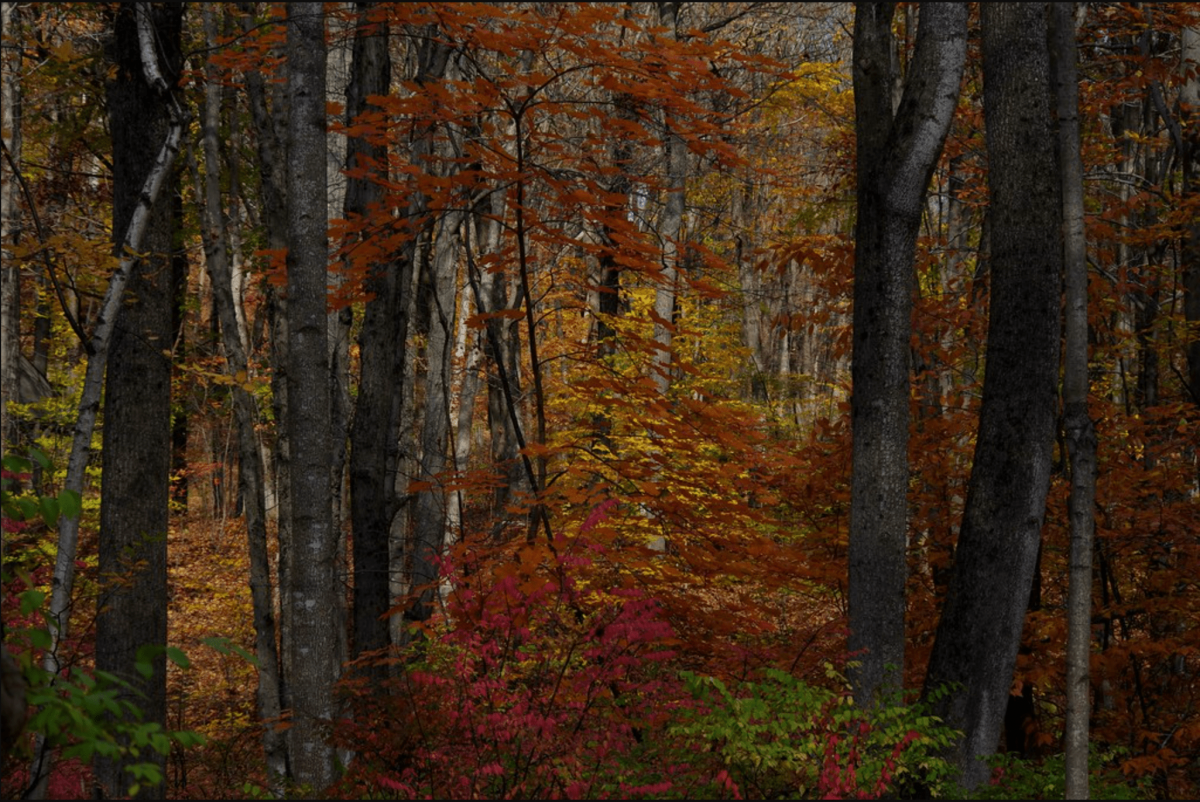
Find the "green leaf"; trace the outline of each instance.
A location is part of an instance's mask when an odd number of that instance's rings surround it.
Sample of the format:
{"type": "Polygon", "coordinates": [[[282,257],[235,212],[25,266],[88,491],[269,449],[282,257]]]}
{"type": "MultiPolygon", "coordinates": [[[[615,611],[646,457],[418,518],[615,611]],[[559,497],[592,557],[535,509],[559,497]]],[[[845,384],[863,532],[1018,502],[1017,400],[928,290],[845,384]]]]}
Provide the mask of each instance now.
{"type": "Polygon", "coordinates": [[[30,458],[38,464],[41,469],[48,470],[51,468],[51,463],[47,456],[41,451],[37,449],[31,449],[30,454],[30,458]]]}
{"type": "Polygon", "coordinates": [[[180,648],[167,646],[165,651],[167,659],[176,665],[185,669],[190,668],[190,662],[184,652],[180,648]]]}
{"type": "Polygon", "coordinates": [[[4,456],[0,462],[5,470],[15,473],[27,473],[31,471],[32,467],[32,463],[28,459],[14,455],[10,454],[4,456]]]}
{"type": "Polygon", "coordinates": [[[22,616],[27,616],[42,606],[46,596],[45,592],[35,589],[31,589],[25,591],[20,594],[20,609],[22,616]]]}
{"type": "Polygon", "coordinates": [[[73,490],[65,489],[58,494],[58,501],[60,514],[68,518],[76,518],[81,514],[82,508],[81,497],[79,493],[73,490]]]}
{"type": "Polygon", "coordinates": [[[34,499],[27,497],[16,499],[20,520],[27,521],[36,517],[39,512],[38,504],[34,499]]]}
{"type": "Polygon", "coordinates": [[[44,629],[36,628],[28,631],[30,642],[36,649],[46,650],[50,649],[52,645],[52,639],[50,633],[44,629]]]}
{"type": "Polygon", "coordinates": [[[59,504],[56,498],[43,496],[39,498],[40,511],[43,520],[49,528],[56,526],[59,515],[59,504]]]}

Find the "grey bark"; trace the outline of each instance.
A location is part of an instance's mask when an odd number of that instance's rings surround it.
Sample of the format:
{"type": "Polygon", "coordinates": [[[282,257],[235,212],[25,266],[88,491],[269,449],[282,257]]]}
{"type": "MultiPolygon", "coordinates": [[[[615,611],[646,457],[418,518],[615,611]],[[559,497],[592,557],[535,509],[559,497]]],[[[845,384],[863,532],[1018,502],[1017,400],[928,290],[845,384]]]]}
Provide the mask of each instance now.
{"type": "Polygon", "coordinates": [[[922,3],[913,59],[898,108],[893,115],[892,98],[895,75],[891,4],[859,3],[855,15],[854,74],[858,155],[858,175],[853,327],[852,399],[853,454],[849,552],[850,649],[860,664],[851,674],[857,703],[867,706],[885,689],[899,687],[904,664],[909,402],[910,377],[909,364],[915,244],[927,190],[956,106],[966,50],[967,7],[960,3],[922,3]]]}
{"type": "MultiPolygon", "coordinates": [[[[353,600],[354,656],[380,649],[388,645],[388,624],[383,618],[390,606],[388,546],[391,521],[395,509],[394,488],[398,410],[400,391],[396,350],[404,348],[397,331],[397,285],[399,266],[397,259],[386,259],[369,273],[365,288],[368,294],[359,340],[360,366],[359,390],[350,433],[350,509],[353,538],[354,582],[353,600]]],[[[350,83],[347,88],[346,117],[348,124],[370,109],[367,97],[386,94],[390,81],[389,32],[385,25],[369,33],[363,23],[372,4],[358,4],[360,23],[355,35],[350,83]]],[[[347,181],[344,214],[350,220],[378,212],[385,196],[382,186],[371,174],[362,178],[353,175],[347,181]]],[[[386,179],[388,147],[362,138],[351,138],[347,144],[346,168],[364,170],[386,179]]]]}
{"type": "MultiPolygon", "coordinates": [[[[232,392],[237,435],[239,463],[239,489],[244,505],[250,563],[250,583],[255,633],[255,651],[258,662],[257,705],[260,720],[273,723],[281,714],[279,664],[266,523],[265,467],[256,431],[259,414],[254,396],[249,390],[249,363],[234,278],[231,240],[221,197],[221,159],[219,139],[221,89],[216,68],[210,63],[207,69],[202,133],[205,174],[202,186],[197,175],[196,197],[202,199],[202,239],[229,374],[233,379],[232,392]]],[[[283,736],[272,724],[266,724],[261,735],[268,772],[274,784],[286,774],[286,748],[283,736]]],[[[205,5],[202,10],[206,42],[213,50],[217,49],[217,28],[213,9],[205,5]]]]}
{"type": "Polygon", "coordinates": [[[1088,774],[1089,743],[1092,570],[1096,467],[1096,433],[1088,412],[1088,314],[1086,245],[1084,225],[1083,170],[1080,140],[1077,53],[1072,3],[1050,3],[1050,47],[1057,109],[1058,147],[1062,186],[1064,275],[1065,279],[1065,335],[1063,401],[1063,424],[1070,462],[1071,489],[1069,507],[1071,540],[1069,571],[1065,747],[1066,799],[1089,799],[1088,774]]]}
{"type": "MultiPolygon", "coordinates": [[[[283,589],[289,585],[288,567],[291,561],[292,543],[290,446],[286,426],[288,403],[288,332],[285,294],[264,281],[268,310],[270,350],[272,410],[275,423],[273,441],[268,449],[269,459],[266,471],[275,489],[275,505],[266,512],[276,523],[278,550],[275,604],[279,631],[280,675],[280,703],[283,710],[291,707],[290,680],[284,658],[291,643],[291,610],[282,597],[283,589]]],[[[259,71],[243,73],[247,98],[256,137],[261,212],[259,221],[265,231],[268,249],[277,253],[288,247],[288,215],[286,178],[287,144],[282,136],[287,102],[286,95],[277,88],[268,102],[268,87],[259,71]]],[[[254,9],[251,3],[240,3],[243,33],[250,35],[254,30],[254,9]]],[[[285,738],[284,749],[289,747],[285,738]]]]}
{"type": "Polygon", "coordinates": [[[291,449],[291,563],[281,595],[291,617],[291,636],[284,659],[291,686],[292,723],[289,753],[292,780],[320,792],[334,780],[334,753],[323,733],[333,714],[333,693],[339,667],[336,661],[339,636],[334,589],[337,536],[332,527],[329,467],[332,454],[329,429],[330,411],[326,302],[327,294],[325,68],[324,13],[320,3],[289,4],[286,75],[288,95],[287,158],[288,216],[287,288],[288,360],[286,426],[291,449]]]}
{"type": "MultiPolygon", "coordinates": [[[[150,172],[147,176],[117,252],[122,256],[106,290],[92,334],[87,343],[88,360],[63,488],[82,495],[84,480],[114,328],[137,257],[154,208],[179,150],[185,119],[179,107],[172,102],[172,123],[150,172]]],[[[57,648],[69,631],[69,614],[78,542],[79,519],[60,516],[58,523],[58,546],[51,588],[49,612],[52,643],[43,660],[43,669],[55,677],[61,669],[57,648]]],[[[34,759],[31,769],[31,798],[44,798],[51,762],[42,737],[35,740],[34,759]]],[[[165,93],[169,89],[159,78],[158,90],[165,93]]],[[[153,49],[143,48],[142,53],[153,53],[153,49]]],[[[146,79],[150,81],[151,71],[146,69],[146,79]]]]}
{"type": "MultiPolygon", "coordinates": [[[[15,429],[8,414],[8,404],[19,397],[20,326],[20,276],[17,262],[9,248],[20,243],[21,233],[18,178],[12,165],[20,165],[21,151],[20,76],[21,72],[21,49],[12,42],[5,41],[0,52],[0,113],[6,157],[0,160],[0,289],[0,450],[7,451],[15,442],[15,429]]],[[[0,3],[1,27],[8,38],[19,17],[18,4],[13,2],[0,3]]]]}
{"type": "Polygon", "coordinates": [[[949,683],[946,695],[934,699],[934,712],[965,733],[952,754],[969,789],[986,779],[989,767],[979,759],[996,751],[1036,564],[1049,480],[1055,428],[1060,328],[1061,210],[1050,101],[1050,70],[1046,36],[1045,4],[996,3],[983,6],[984,103],[991,216],[990,310],[983,398],[973,466],[955,561],[926,679],[926,694],[949,683]]]}
{"type": "MultiPolygon", "coordinates": [[[[165,648],[167,632],[167,540],[171,462],[171,356],[177,290],[172,269],[174,240],[173,189],[168,186],[151,207],[139,259],[131,272],[128,296],[116,317],[109,350],[104,405],[99,561],[101,583],[96,624],[96,669],[127,678],[132,687],[118,693],[142,709],[143,720],[166,726],[166,663],[164,650],[152,657],[153,675],[145,679],[133,669],[143,646],[165,648]]],[[[169,75],[179,70],[182,6],[159,7],[125,4],[117,10],[113,53],[116,71],[107,96],[113,152],[113,232],[124,232],[140,203],[143,184],[155,168],[152,155],[171,129],[171,99],[158,88],[165,81],[158,73],[156,53],[165,53],[169,75]],[[150,23],[152,42],[138,32],[144,21],[150,23]],[[155,48],[146,56],[140,51],[149,45],[155,48]]],[[[165,757],[152,752],[111,759],[99,755],[92,761],[97,781],[108,796],[125,796],[135,779],[126,772],[131,763],[152,762],[165,770],[165,757]]],[[[138,797],[161,798],[161,787],[142,785],[138,797]]]]}
{"type": "MultiPolygon", "coordinates": [[[[663,110],[664,138],[662,147],[666,165],[665,186],[666,199],[659,225],[659,237],[662,249],[662,268],[655,293],[654,316],[654,338],[656,346],[653,356],[654,371],[652,376],[659,393],[665,395],[671,384],[672,347],[676,299],[678,290],[680,261],[680,239],[686,202],[686,184],[688,163],[688,145],[675,129],[677,124],[671,112],[663,110]]],[[[658,6],[659,22],[673,37],[677,37],[679,2],[659,2],[658,6]]],[[[666,545],[656,542],[659,551],[666,545]]]]}
{"type": "MultiPolygon", "coordinates": [[[[1183,144],[1182,164],[1183,182],[1183,194],[1185,198],[1195,192],[1197,180],[1200,174],[1200,79],[1193,72],[1180,88],[1180,103],[1186,110],[1186,126],[1187,136],[1183,144]]],[[[1185,318],[1189,323],[1200,324],[1200,217],[1193,219],[1184,232],[1182,258],[1184,270],[1185,298],[1185,318]]],[[[1192,27],[1183,29],[1181,36],[1181,65],[1184,71],[1200,69],[1200,28],[1192,27]]],[[[1200,334],[1188,344],[1188,380],[1192,402],[1200,404],[1200,334]]]]}
{"type": "Polygon", "coordinates": [[[449,466],[447,451],[450,429],[450,358],[453,351],[457,263],[460,240],[459,232],[465,216],[465,211],[452,209],[443,213],[438,223],[432,266],[434,287],[431,300],[431,319],[426,353],[428,368],[425,383],[424,412],[422,425],[420,466],[417,478],[422,485],[417,495],[414,517],[413,552],[411,556],[411,588],[417,595],[404,617],[409,621],[424,621],[430,616],[438,597],[437,559],[442,556],[445,544],[448,494],[444,486],[444,473],[449,466]]]}

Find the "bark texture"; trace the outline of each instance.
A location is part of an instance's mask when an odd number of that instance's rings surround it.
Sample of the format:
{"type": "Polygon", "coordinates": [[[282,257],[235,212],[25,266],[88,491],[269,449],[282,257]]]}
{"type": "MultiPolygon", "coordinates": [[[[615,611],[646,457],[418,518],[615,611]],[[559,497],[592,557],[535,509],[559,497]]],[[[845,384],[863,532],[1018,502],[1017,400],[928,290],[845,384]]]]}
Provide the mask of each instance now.
{"type": "MultiPolygon", "coordinates": [[[[239,493],[243,503],[250,559],[250,584],[255,630],[255,652],[259,661],[257,692],[258,715],[265,723],[277,720],[281,712],[279,661],[266,526],[265,467],[256,432],[259,415],[256,401],[247,387],[249,364],[233,274],[232,250],[221,197],[221,158],[219,138],[221,90],[216,69],[210,64],[202,127],[205,180],[202,188],[197,186],[197,196],[203,199],[205,257],[228,368],[235,382],[231,388],[237,433],[239,468],[239,493]]],[[[263,745],[269,774],[276,780],[286,774],[286,749],[282,733],[268,723],[263,730],[263,745]]],[[[214,10],[209,5],[202,8],[207,46],[216,49],[218,36],[214,10]]]]}
{"type": "Polygon", "coordinates": [[[859,3],[855,14],[854,61],[858,172],[853,334],[852,397],[853,456],[849,554],[850,649],[860,664],[851,674],[858,704],[868,705],[885,686],[898,687],[904,664],[909,404],[910,372],[909,364],[915,244],[930,178],[940,154],[958,98],[966,48],[967,8],[961,3],[922,3],[916,48],[899,106],[893,114],[892,93],[896,78],[892,29],[893,4],[859,3]]]}
{"type": "Polygon", "coordinates": [[[1088,764],[1090,704],[1089,686],[1091,642],[1092,551],[1096,489],[1096,433],[1088,412],[1088,312],[1086,246],[1084,223],[1083,168],[1081,156],[1076,42],[1072,3],[1054,3],[1050,5],[1050,45],[1058,127],[1058,153],[1062,186],[1064,272],[1065,276],[1065,342],[1063,396],[1063,424],[1070,463],[1071,489],[1069,504],[1071,543],[1069,570],[1067,664],[1067,702],[1065,727],[1066,795],[1067,799],[1089,799],[1088,764]]]}
{"type": "MultiPolygon", "coordinates": [[[[173,267],[174,228],[173,181],[152,205],[140,258],[132,270],[127,297],[114,323],[105,385],[99,563],[101,586],[96,624],[96,668],[126,678],[133,687],[121,693],[142,710],[144,720],[166,726],[166,660],[162,650],[152,658],[153,676],[144,678],[133,669],[142,646],[165,648],[167,632],[167,541],[172,438],[171,413],[172,346],[177,289],[173,267]]],[[[113,144],[114,230],[120,243],[139,203],[144,183],[154,168],[156,155],[171,126],[170,98],[147,80],[133,4],[123,4],[116,14],[114,47],[115,77],[107,92],[113,144]]],[[[173,85],[179,66],[182,6],[158,6],[149,11],[154,49],[166,56],[165,72],[173,85]]],[[[166,757],[148,752],[113,760],[97,757],[94,761],[95,778],[108,796],[126,796],[135,779],[126,772],[128,764],[152,761],[164,769],[166,757]]],[[[142,785],[141,797],[161,798],[161,788],[142,785]]]]}
{"type": "Polygon", "coordinates": [[[289,753],[292,780],[319,792],[334,780],[334,751],[325,741],[324,731],[333,714],[333,691],[339,668],[336,659],[339,640],[337,606],[333,595],[337,538],[332,526],[330,474],[330,406],[326,308],[328,251],[326,225],[325,37],[323,7],[318,3],[289,4],[287,52],[288,120],[288,156],[286,167],[288,193],[287,322],[288,327],[287,428],[291,451],[291,543],[287,585],[283,589],[283,604],[290,608],[291,628],[286,667],[291,682],[292,727],[289,753]]]}
{"type": "MultiPolygon", "coordinates": [[[[7,248],[20,242],[20,219],[18,178],[14,166],[20,164],[21,153],[20,116],[20,49],[5,42],[0,51],[0,114],[2,118],[3,146],[6,152],[0,159],[0,252],[0,367],[0,448],[6,452],[15,441],[16,428],[8,416],[8,402],[18,400],[18,365],[21,353],[19,341],[20,291],[18,264],[7,248]]],[[[7,38],[18,18],[17,3],[5,2],[0,4],[1,26],[7,38]]]]}
{"type": "MultiPolygon", "coordinates": [[[[383,618],[390,606],[388,545],[392,517],[395,509],[394,493],[400,376],[396,350],[403,347],[396,331],[398,260],[393,258],[378,263],[367,278],[368,296],[359,341],[361,371],[358,396],[351,428],[350,499],[354,570],[354,655],[384,648],[388,643],[388,622],[383,618]]],[[[372,31],[362,26],[373,4],[359,4],[360,25],[355,35],[350,84],[347,89],[347,123],[371,109],[367,97],[386,94],[391,72],[386,24],[372,31]]],[[[385,199],[382,185],[370,174],[387,174],[387,146],[362,138],[351,138],[347,144],[347,169],[368,170],[368,176],[348,178],[344,208],[348,220],[373,213],[385,199]]]]}
{"type": "Polygon", "coordinates": [[[986,779],[988,768],[980,759],[997,748],[1034,573],[1048,487],[1055,430],[1060,329],[1061,209],[1054,145],[1045,4],[997,3],[983,6],[984,99],[991,220],[991,289],[984,389],[976,448],[956,557],[926,680],[926,693],[950,683],[948,694],[935,699],[935,712],[964,734],[953,755],[968,789],[986,779]]]}

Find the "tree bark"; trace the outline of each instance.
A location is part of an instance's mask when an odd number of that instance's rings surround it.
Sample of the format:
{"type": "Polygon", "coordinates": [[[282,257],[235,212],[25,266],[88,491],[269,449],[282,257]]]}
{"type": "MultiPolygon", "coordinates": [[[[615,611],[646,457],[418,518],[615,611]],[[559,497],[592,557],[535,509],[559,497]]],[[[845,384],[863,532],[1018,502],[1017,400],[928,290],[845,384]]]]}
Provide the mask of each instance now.
{"type": "MultiPolygon", "coordinates": [[[[1184,119],[1187,136],[1183,144],[1182,165],[1182,191],[1180,200],[1184,202],[1196,192],[1196,185],[1200,172],[1200,81],[1195,71],[1181,86],[1180,95],[1181,104],[1186,110],[1184,119]]],[[[1185,318],[1191,324],[1200,326],[1200,217],[1194,217],[1184,231],[1182,253],[1185,293],[1185,318]]],[[[1181,60],[1184,71],[1200,69],[1200,28],[1190,27],[1183,30],[1181,36],[1181,60]]],[[[1188,345],[1188,381],[1192,403],[1200,405],[1200,334],[1196,334],[1188,345]]]]}
{"type": "Polygon", "coordinates": [[[292,723],[289,753],[293,780],[319,793],[334,780],[334,752],[323,735],[333,713],[333,692],[339,668],[336,661],[339,634],[334,589],[337,536],[332,527],[330,473],[330,405],[326,307],[328,254],[326,224],[325,25],[321,3],[295,3],[288,6],[287,68],[286,73],[289,107],[287,176],[288,200],[287,305],[288,359],[286,424],[291,451],[291,564],[288,568],[288,585],[282,589],[283,604],[291,610],[291,636],[285,660],[291,684],[292,723]]]}
{"type": "MultiPolygon", "coordinates": [[[[384,648],[388,643],[388,625],[384,617],[390,606],[388,549],[390,525],[395,508],[394,491],[400,376],[397,370],[397,349],[404,348],[396,333],[398,260],[392,257],[375,266],[368,276],[365,290],[369,293],[359,339],[360,369],[359,391],[351,428],[350,500],[354,569],[354,656],[384,648]]],[[[386,94],[392,74],[388,50],[389,34],[386,24],[368,32],[365,23],[374,3],[359,3],[359,26],[355,34],[351,80],[347,88],[346,119],[348,124],[371,109],[367,97],[386,94]]],[[[367,170],[371,175],[348,178],[344,207],[345,216],[351,220],[379,212],[385,196],[379,178],[387,179],[387,146],[362,138],[351,138],[347,144],[347,170],[367,170]]]]}
{"type": "Polygon", "coordinates": [[[1046,9],[1043,4],[997,3],[983,6],[984,103],[991,213],[990,310],[983,398],[975,455],[955,561],[926,679],[926,695],[947,685],[944,695],[932,697],[936,714],[964,733],[953,752],[967,789],[987,778],[988,767],[980,759],[996,750],[1009,692],[1035,568],[1048,487],[1054,438],[1060,329],[1061,211],[1050,101],[1050,69],[1046,38],[1046,9]]]}
{"type": "Polygon", "coordinates": [[[1088,411],[1088,314],[1086,245],[1084,225],[1083,168],[1081,155],[1076,45],[1073,3],[1050,3],[1050,49],[1057,109],[1059,163],[1062,186],[1064,272],[1065,276],[1065,341],[1063,395],[1063,423],[1070,462],[1071,489],[1069,504],[1071,540],[1069,571],[1065,751],[1066,799],[1088,799],[1088,752],[1089,744],[1092,569],[1096,466],[1096,433],[1088,411]]]}
{"type": "Polygon", "coordinates": [[[893,59],[892,4],[860,3],[855,16],[854,63],[858,174],[853,330],[852,399],[853,454],[849,554],[850,649],[859,665],[851,674],[857,703],[868,706],[883,690],[900,687],[904,665],[908,463],[907,458],[910,376],[909,364],[915,243],[928,186],[956,107],[966,50],[967,7],[960,3],[923,3],[914,54],[899,106],[893,115],[892,95],[896,77],[893,59]]]}
{"type": "MultiPolygon", "coordinates": [[[[688,145],[676,130],[674,115],[664,108],[663,113],[664,136],[662,148],[666,167],[665,184],[666,199],[659,225],[659,235],[662,251],[662,269],[655,292],[654,317],[654,340],[656,344],[652,362],[654,367],[652,378],[659,393],[665,396],[671,383],[672,347],[679,279],[681,234],[686,203],[686,186],[688,163],[688,145]]],[[[677,38],[679,2],[659,2],[658,6],[659,22],[673,38],[677,38]]],[[[654,539],[651,547],[661,551],[666,547],[660,536],[654,539]]]]}
{"type": "MultiPolygon", "coordinates": [[[[219,129],[221,102],[221,90],[216,69],[210,64],[208,69],[202,132],[206,180],[201,187],[198,176],[196,197],[202,199],[204,251],[229,374],[233,379],[232,391],[239,457],[239,492],[243,500],[250,564],[250,584],[255,633],[255,650],[258,661],[257,703],[259,716],[265,723],[262,738],[269,776],[274,784],[286,774],[286,750],[283,735],[273,724],[281,714],[279,660],[266,526],[265,468],[255,427],[260,412],[249,388],[248,342],[243,338],[244,321],[238,317],[239,302],[234,287],[230,240],[221,198],[219,129]]],[[[202,9],[206,41],[215,51],[218,38],[213,8],[204,5],[202,9]]]]}
{"type": "MultiPolygon", "coordinates": [[[[144,721],[166,725],[167,547],[172,434],[171,409],[172,346],[176,297],[172,250],[174,242],[173,188],[169,187],[157,197],[150,211],[141,256],[131,273],[128,297],[117,315],[111,341],[104,400],[99,566],[101,582],[96,625],[96,668],[126,678],[133,687],[118,693],[141,708],[144,721]],[[146,679],[133,670],[143,646],[160,648],[151,660],[154,674],[146,679]]],[[[144,79],[142,47],[148,42],[137,30],[148,13],[154,50],[167,56],[166,72],[173,77],[179,68],[182,7],[123,4],[115,19],[115,79],[107,91],[114,169],[113,232],[124,232],[138,207],[143,184],[155,167],[152,156],[171,126],[171,98],[144,79]]],[[[111,759],[99,756],[92,762],[97,780],[108,796],[125,796],[134,780],[126,772],[131,763],[152,762],[165,770],[165,756],[152,752],[111,759]]],[[[161,787],[142,784],[138,797],[161,798],[161,787]]]]}
{"type": "MultiPolygon", "coordinates": [[[[20,93],[21,49],[5,43],[0,58],[3,73],[0,77],[0,109],[5,157],[0,159],[0,239],[0,277],[0,448],[7,452],[16,442],[16,428],[8,414],[8,403],[18,399],[18,364],[20,357],[20,276],[17,261],[7,248],[19,244],[21,235],[18,176],[15,171],[21,160],[21,112],[20,93]]],[[[6,2],[0,4],[1,27],[7,37],[19,18],[18,3],[6,2]]]]}

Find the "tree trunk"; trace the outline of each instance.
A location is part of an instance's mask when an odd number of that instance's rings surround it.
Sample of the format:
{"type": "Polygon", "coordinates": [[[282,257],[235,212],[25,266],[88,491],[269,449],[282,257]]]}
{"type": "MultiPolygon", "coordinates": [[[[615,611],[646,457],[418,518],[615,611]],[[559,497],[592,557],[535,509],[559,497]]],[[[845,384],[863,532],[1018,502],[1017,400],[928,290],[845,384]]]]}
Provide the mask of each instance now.
{"type": "MultiPolygon", "coordinates": [[[[672,114],[664,108],[663,113],[664,140],[662,148],[666,166],[665,185],[666,198],[659,226],[659,235],[662,251],[662,268],[655,294],[654,315],[654,339],[656,346],[652,360],[654,367],[652,378],[660,394],[665,396],[671,383],[672,346],[679,279],[681,234],[686,203],[686,185],[688,162],[688,147],[686,142],[674,129],[676,123],[672,114]]],[[[673,39],[677,37],[679,2],[659,2],[658,6],[659,22],[673,39]]],[[[655,538],[652,547],[661,551],[666,547],[661,538],[655,538]]]]}
{"type": "MultiPolygon", "coordinates": [[[[21,126],[20,95],[21,49],[4,45],[1,57],[2,74],[0,78],[0,113],[2,121],[4,156],[0,158],[0,247],[0,291],[0,447],[6,454],[16,441],[16,428],[8,412],[8,403],[18,399],[18,364],[20,357],[20,276],[17,261],[7,248],[19,244],[21,232],[17,167],[21,158],[21,126]]],[[[7,37],[20,17],[17,2],[0,3],[1,27],[7,37]]]]}
{"type": "MultiPolygon", "coordinates": [[[[266,526],[265,469],[256,431],[259,414],[254,397],[247,388],[249,377],[248,343],[243,337],[243,323],[237,312],[239,306],[234,287],[230,241],[221,201],[219,129],[221,93],[217,72],[210,63],[206,88],[203,122],[203,145],[206,173],[203,187],[197,176],[197,198],[202,198],[205,255],[229,373],[234,380],[232,387],[239,456],[239,491],[243,501],[250,562],[250,584],[258,663],[257,705],[260,719],[265,723],[262,737],[270,782],[274,784],[286,774],[286,750],[283,735],[273,724],[281,714],[279,665],[266,526]]],[[[217,48],[217,28],[212,7],[202,7],[206,40],[210,48],[217,48]]]]}
{"type": "Polygon", "coordinates": [[[1063,424],[1070,460],[1071,492],[1069,502],[1071,541],[1069,572],[1065,749],[1066,799],[1089,799],[1088,778],[1091,628],[1093,512],[1095,503],[1096,433],[1088,412],[1088,314],[1086,245],[1084,223],[1083,171],[1080,138],[1077,60],[1073,3],[1050,3],[1050,49],[1057,109],[1058,147],[1062,192],[1065,290],[1065,338],[1063,400],[1063,424]]]}
{"type": "MultiPolygon", "coordinates": [[[[390,606],[388,567],[389,532],[395,507],[394,486],[400,377],[397,371],[397,350],[404,346],[397,336],[397,259],[384,259],[368,276],[365,289],[369,292],[359,339],[360,369],[359,391],[351,428],[350,499],[354,570],[354,656],[384,648],[388,643],[388,625],[384,617],[390,606]]],[[[389,34],[386,23],[369,33],[364,24],[373,4],[359,3],[359,27],[355,34],[351,79],[347,88],[346,119],[348,124],[371,109],[367,97],[386,94],[392,72],[388,50],[389,34]]],[[[352,137],[347,144],[347,170],[364,169],[371,175],[348,178],[344,207],[345,217],[352,220],[377,211],[385,196],[378,178],[386,179],[388,147],[352,137]]]]}
{"type": "Polygon", "coordinates": [[[1055,427],[1060,320],[1061,209],[1054,149],[1045,5],[999,2],[983,6],[984,103],[991,212],[990,309],[984,387],[975,455],[955,561],[926,679],[926,695],[949,683],[945,695],[934,699],[934,711],[964,735],[953,754],[968,789],[987,778],[988,767],[979,759],[996,751],[1035,569],[1049,479],[1055,427]]]}
{"type": "Polygon", "coordinates": [[[910,382],[909,364],[915,244],[928,186],[956,107],[966,48],[967,7],[959,3],[923,3],[915,51],[898,109],[893,113],[894,66],[891,4],[859,3],[855,15],[854,72],[858,161],[858,176],[853,328],[852,399],[853,452],[849,555],[850,649],[860,664],[851,675],[858,704],[869,705],[882,690],[900,687],[904,665],[908,463],[907,458],[910,382]]]}
{"type": "MultiPolygon", "coordinates": [[[[100,523],[99,573],[101,580],[96,627],[96,668],[126,678],[133,687],[119,693],[141,708],[144,721],[166,725],[167,562],[171,452],[171,358],[177,290],[173,282],[174,188],[169,186],[155,199],[138,261],[129,279],[130,296],[118,313],[113,332],[105,386],[100,523]],[[154,675],[146,679],[133,670],[143,646],[160,647],[151,659],[154,675]]],[[[115,78],[108,91],[114,170],[113,232],[125,232],[138,205],[143,184],[154,168],[153,153],[170,128],[170,99],[144,80],[137,19],[150,6],[123,4],[115,19],[115,78]]],[[[126,772],[130,764],[150,761],[165,769],[165,756],[152,752],[113,759],[97,756],[93,762],[97,781],[108,797],[125,796],[136,780],[126,772]]],[[[170,85],[178,68],[183,6],[167,6],[150,11],[155,52],[165,52],[170,85]]],[[[138,797],[161,798],[161,787],[142,785],[138,797]]]]}
{"type": "Polygon", "coordinates": [[[461,228],[465,215],[464,211],[452,209],[443,213],[439,221],[432,264],[434,288],[431,300],[431,318],[427,349],[428,371],[426,377],[421,442],[420,468],[417,478],[421,485],[416,501],[411,569],[411,592],[417,594],[405,617],[409,621],[424,621],[431,615],[438,590],[437,560],[442,556],[445,539],[448,494],[444,486],[450,424],[449,413],[450,373],[454,326],[456,277],[461,228]]]}
{"type": "Polygon", "coordinates": [[[287,68],[286,73],[289,104],[287,178],[288,204],[287,302],[288,358],[286,427],[291,450],[291,557],[286,586],[281,589],[284,605],[291,609],[291,636],[285,659],[291,686],[292,722],[290,750],[292,780],[320,792],[334,780],[334,753],[323,733],[333,714],[333,693],[337,675],[338,620],[334,590],[337,536],[332,527],[330,473],[330,405],[326,307],[328,254],[326,227],[325,25],[321,3],[295,3],[288,6],[287,68]]]}
{"type": "MultiPolygon", "coordinates": [[[[109,282],[92,335],[87,344],[88,360],[63,488],[81,496],[113,333],[143,238],[178,151],[185,122],[181,110],[172,102],[172,123],[152,168],[136,198],[136,203],[117,252],[123,255],[109,282]]],[[[69,634],[69,619],[79,532],[79,518],[60,516],[58,522],[58,544],[50,597],[51,646],[44,655],[43,669],[52,676],[57,676],[62,667],[58,652],[59,645],[69,634]]],[[[145,80],[165,96],[170,90],[158,70],[149,16],[139,13],[138,34],[145,80]]],[[[30,798],[44,798],[50,769],[50,761],[44,738],[39,736],[35,741],[30,798]]]]}
{"type": "MultiPolygon", "coordinates": [[[[1183,70],[1193,70],[1180,89],[1181,104],[1188,110],[1184,128],[1187,132],[1181,160],[1183,181],[1180,201],[1184,202],[1196,192],[1197,180],[1200,176],[1200,90],[1200,78],[1194,70],[1200,70],[1200,28],[1192,27],[1183,29],[1181,37],[1182,47],[1181,57],[1183,70]]],[[[1185,292],[1185,318],[1191,324],[1200,326],[1200,216],[1196,216],[1184,231],[1182,252],[1185,292]]],[[[1200,334],[1196,334],[1188,345],[1188,381],[1192,403],[1200,405],[1200,334]]]]}

